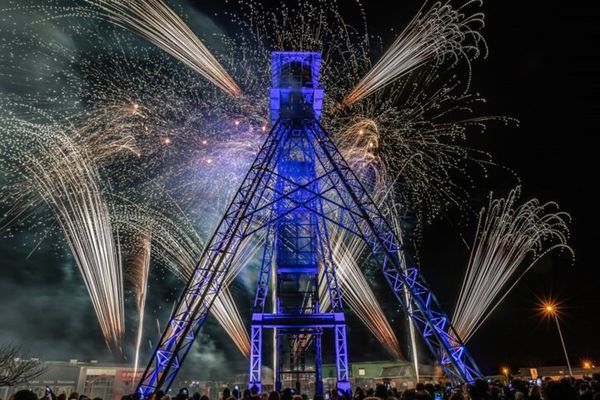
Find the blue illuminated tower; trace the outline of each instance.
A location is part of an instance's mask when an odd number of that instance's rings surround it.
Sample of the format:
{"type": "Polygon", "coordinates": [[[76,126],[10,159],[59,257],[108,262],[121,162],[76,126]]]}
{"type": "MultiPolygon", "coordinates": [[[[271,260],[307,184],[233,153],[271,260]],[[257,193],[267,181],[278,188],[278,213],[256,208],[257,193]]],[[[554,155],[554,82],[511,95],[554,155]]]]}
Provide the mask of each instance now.
{"type": "Polygon", "coordinates": [[[270,95],[272,128],[202,256],[176,307],[139,384],[138,391],[144,396],[170,387],[205,319],[239,249],[258,232],[263,232],[265,241],[253,310],[251,333],[250,386],[261,386],[263,330],[275,329],[277,361],[274,367],[276,380],[280,385],[282,374],[301,372],[305,354],[311,346],[314,356],[316,390],[321,392],[321,335],[324,329],[333,330],[338,389],[349,390],[348,352],[342,300],[336,277],[328,230],[333,224],[364,239],[397,299],[411,319],[423,340],[453,383],[471,382],[480,375],[479,370],[416,266],[407,263],[400,233],[393,231],[368,193],[341,155],[330,137],[320,124],[323,90],[319,87],[320,53],[274,52],[272,56],[273,83],[270,95]],[[331,305],[327,310],[322,309],[318,289],[321,280],[325,284],[331,305]],[[265,310],[270,289],[274,304],[270,310],[265,310]],[[281,357],[289,343],[288,358],[281,357]]]}
{"type": "Polygon", "coordinates": [[[316,195],[321,189],[313,140],[307,130],[306,121],[319,121],[324,91],[319,86],[319,73],[321,57],[320,53],[276,52],[272,56],[273,71],[270,104],[272,123],[281,122],[288,132],[285,143],[278,153],[275,173],[274,192],[287,195],[273,203],[269,212],[272,222],[267,228],[267,238],[256,293],[251,331],[250,386],[261,386],[263,328],[276,329],[274,370],[276,386],[280,390],[282,374],[300,374],[304,372],[305,356],[309,346],[314,349],[314,369],[316,392],[322,393],[321,358],[321,336],[323,329],[333,329],[338,388],[345,391],[349,389],[346,327],[340,291],[338,287],[321,196],[316,195]],[[318,290],[321,276],[324,280],[331,303],[331,310],[321,310],[318,290]],[[265,305],[272,271],[276,279],[272,284],[275,299],[273,311],[265,313],[265,305]],[[290,347],[287,357],[283,357],[286,347],[290,347]]]}

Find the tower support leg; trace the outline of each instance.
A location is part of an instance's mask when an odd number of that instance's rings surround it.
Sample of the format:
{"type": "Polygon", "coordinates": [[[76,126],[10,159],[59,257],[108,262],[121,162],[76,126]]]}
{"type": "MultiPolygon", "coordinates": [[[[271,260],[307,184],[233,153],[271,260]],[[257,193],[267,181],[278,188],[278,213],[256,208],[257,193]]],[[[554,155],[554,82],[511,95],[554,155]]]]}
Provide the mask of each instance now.
{"type": "Polygon", "coordinates": [[[345,393],[349,393],[350,389],[347,349],[346,324],[345,323],[334,326],[335,336],[336,360],[337,372],[337,389],[345,393]]]}
{"type": "Polygon", "coordinates": [[[255,386],[258,388],[258,392],[261,393],[262,391],[261,379],[262,359],[262,326],[251,325],[251,341],[250,370],[249,389],[255,386]]]}
{"type": "Polygon", "coordinates": [[[315,334],[315,390],[315,394],[323,395],[322,366],[322,347],[321,349],[322,341],[322,335],[320,332],[315,334]]]}
{"type": "Polygon", "coordinates": [[[282,372],[283,352],[283,347],[281,334],[277,332],[275,336],[275,343],[277,351],[276,352],[276,363],[274,367],[275,379],[275,390],[280,392],[283,388],[282,383],[282,375],[281,370],[282,372]]]}

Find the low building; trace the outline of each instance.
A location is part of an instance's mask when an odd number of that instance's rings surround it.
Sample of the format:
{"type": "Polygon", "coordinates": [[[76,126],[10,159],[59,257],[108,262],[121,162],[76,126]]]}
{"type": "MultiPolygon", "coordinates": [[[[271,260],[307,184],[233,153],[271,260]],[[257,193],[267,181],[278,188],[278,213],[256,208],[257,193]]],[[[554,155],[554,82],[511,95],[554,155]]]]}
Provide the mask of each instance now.
{"type": "MultiPolygon", "coordinates": [[[[11,387],[0,387],[0,399],[7,399],[18,390],[29,389],[42,398],[47,386],[57,395],[64,392],[67,396],[73,392],[83,394],[92,399],[97,397],[104,400],[119,399],[124,395],[133,393],[143,373],[143,369],[136,371],[131,365],[121,364],[99,363],[95,361],[85,362],[73,360],[66,362],[44,362],[47,371],[38,378],[22,385],[11,387]]],[[[373,388],[380,383],[401,390],[414,387],[416,380],[413,364],[407,361],[377,362],[350,363],[350,380],[353,387],[373,388]]],[[[219,381],[206,381],[184,380],[176,382],[170,394],[174,395],[180,387],[187,387],[190,392],[199,392],[214,400],[218,399],[224,387],[241,390],[245,389],[248,381],[248,373],[224,377],[219,381]]],[[[301,379],[300,391],[309,394],[314,393],[314,371],[308,371],[302,376],[286,376],[284,387],[296,388],[296,377],[301,379]]],[[[420,365],[420,382],[436,382],[443,381],[440,369],[433,366],[420,365]]],[[[326,363],[323,367],[323,381],[325,390],[334,390],[336,386],[336,365],[326,363]]],[[[271,368],[263,367],[263,389],[267,391],[272,390],[273,374],[271,368]]]]}
{"type": "MultiPolygon", "coordinates": [[[[531,367],[519,368],[517,373],[512,375],[513,379],[532,380],[550,378],[554,380],[559,380],[569,376],[569,370],[567,366],[539,366],[537,367],[531,367]]],[[[586,377],[591,377],[595,374],[600,374],[600,367],[591,364],[580,367],[573,367],[572,370],[573,377],[577,379],[582,379],[586,377]]]]}
{"type": "MultiPolygon", "coordinates": [[[[358,362],[350,364],[350,379],[352,387],[374,388],[378,384],[384,384],[397,389],[402,390],[414,387],[417,380],[414,365],[408,361],[375,361],[371,362],[358,362]]],[[[446,380],[443,376],[441,369],[430,365],[421,364],[419,367],[419,382],[437,382],[446,380]]],[[[335,388],[336,370],[335,365],[331,364],[323,365],[323,371],[324,389],[329,390],[335,388]]]]}
{"type": "Polygon", "coordinates": [[[116,364],[101,364],[95,361],[87,362],[81,362],[77,360],[72,360],[67,362],[44,362],[46,372],[34,380],[17,386],[0,388],[0,399],[6,399],[18,390],[27,389],[32,391],[41,397],[48,386],[57,395],[61,393],[69,394],[73,392],[84,394],[92,399],[98,397],[105,400],[112,399],[118,399],[122,396],[133,392],[141,376],[143,371],[136,371],[130,365],[116,364]]]}

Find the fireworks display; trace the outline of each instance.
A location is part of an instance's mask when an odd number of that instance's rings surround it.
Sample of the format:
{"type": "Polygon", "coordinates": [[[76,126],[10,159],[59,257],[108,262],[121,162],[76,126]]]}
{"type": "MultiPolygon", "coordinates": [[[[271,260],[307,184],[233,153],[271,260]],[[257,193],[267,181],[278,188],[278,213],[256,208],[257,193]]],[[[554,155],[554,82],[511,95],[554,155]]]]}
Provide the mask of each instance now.
{"type": "MultiPolygon", "coordinates": [[[[185,283],[190,278],[203,249],[204,243],[189,221],[183,215],[178,218],[171,218],[154,210],[138,206],[118,207],[113,213],[115,224],[122,230],[132,233],[134,237],[152,237],[151,246],[157,263],[168,268],[185,283]]],[[[211,312],[244,356],[248,357],[250,349],[249,338],[243,321],[232,297],[227,288],[233,281],[242,268],[247,265],[250,260],[255,257],[259,247],[248,241],[236,259],[224,283],[225,288],[216,299],[211,312]]]]}
{"type": "Polygon", "coordinates": [[[107,343],[112,348],[119,349],[124,329],[123,289],[120,248],[111,228],[109,209],[98,183],[98,173],[87,155],[73,140],[68,131],[69,127],[51,124],[40,125],[16,118],[2,120],[3,136],[13,138],[8,142],[2,141],[3,163],[20,184],[13,187],[10,193],[17,207],[16,214],[21,215],[33,190],[52,212],[81,273],[107,343]]]}
{"type": "MultiPolygon", "coordinates": [[[[427,2],[375,64],[364,9],[355,3],[364,24],[356,27],[345,21],[336,1],[299,0],[267,10],[258,0],[237,1],[235,12],[224,12],[233,34],[212,34],[211,51],[174,10],[161,0],[87,0],[67,5],[50,0],[46,4],[16,5],[3,11],[8,19],[24,16],[33,22],[15,34],[12,28],[1,33],[11,39],[0,42],[2,97],[0,112],[3,232],[8,237],[19,231],[34,231],[33,250],[43,241],[63,238],[80,271],[107,345],[117,353],[122,351],[125,331],[123,274],[129,278],[138,316],[134,339],[136,367],[143,336],[150,277],[163,268],[184,282],[189,279],[211,234],[270,128],[269,124],[270,50],[319,51],[323,54],[321,83],[325,90],[323,123],[345,157],[398,231],[405,216],[415,219],[414,235],[449,209],[469,210],[475,176],[494,165],[491,155],[470,146],[469,136],[483,132],[491,122],[510,123],[510,118],[480,115],[477,107],[485,100],[470,89],[471,61],[488,51],[480,31],[484,20],[478,0],[427,2]]],[[[566,246],[566,217],[533,200],[517,207],[518,190],[504,200],[493,200],[480,217],[477,234],[453,321],[464,340],[468,340],[529,268],[551,249],[566,246]]],[[[400,359],[406,353],[380,304],[379,291],[361,262],[367,246],[331,224],[332,250],[345,302],[390,354],[400,359]]],[[[250,307],[236,305],[236,292],[251,293],[255,287],[239,277],[260,255],[264,237],[247,239],[228,274],[211,312],[243,355],[248,356],[251,348],[245,324],[250,307]]],[[[416,349],[414,330],[410,327],[411,348],[416,349]]]]}
{"type": "Polygon", "coordinates": [[[484,26],[484,14],[470,10],[476,5],[481,5],[481,0],[473,0],[457,7],[452,5],[452,1],[425,1],[421,9],[379,60],[344,98],[343,105],[349,105],[355,103],[391,84],[405,75],[429,62],[442,63],[449,58],[453,63],[463,59],[468,62],[471,58],[478,56],[481,52],[480,45],[486,45],[479,30],[484,26]]]}
{"type": "Polygon", "coordinates": [[[385,347],[389,353],[400,359],[404,358],[399,342],[374,293],[358,263],[358,259],[365,251],[365,243],[354,236],[350,241],[343,240],[345,235],[339,231],[332,235],[334,259],[337,270],[337,277],[341,287],[344,301],[361,320],[364,324],[385,347]]]}
{"type": "Polygon", "coordinates": [[[199,73],[215,85],[232,95],[237,96],[241,94],[240,89],[207,48],[182,20],[178,15],[174,12],[161,0],[153,0],[141,2],[133,0],[116,1],[112,0],[85,0],[90,4],[98,7],[103,15],[116,24],[134,31],[199,73]]]}
{"type": "Polygon", "coordinates": [[[151,237],[140,235],[136,238],[138,242],[137,254],[133,254],[129,266],[128,276],[130,282],[133,287],[136,298],[136,306],[138,314],[138,327],[136,337],[134,364],[134,374],[137,370],[139,365],[139,360],[140,348],[142,340],[146,300],[148,287],[148,283],[151,255],[151,237]]]}
{"type": "Polygon", "coordinates": [[[567,243],[569,215],[563,212],[556,211],[557,205],[553,202],[542,204],[536,198],[519,205],[520,188],[515,188],[506,198],[494,199],[490,198],[490,204],[480,212],[479,223],[469,262],[453,317],[453,325],[465,342],[469,340],[510,292],[522,277],[544,256],[554,250],[561,249],[572,252],[567,243]]]}

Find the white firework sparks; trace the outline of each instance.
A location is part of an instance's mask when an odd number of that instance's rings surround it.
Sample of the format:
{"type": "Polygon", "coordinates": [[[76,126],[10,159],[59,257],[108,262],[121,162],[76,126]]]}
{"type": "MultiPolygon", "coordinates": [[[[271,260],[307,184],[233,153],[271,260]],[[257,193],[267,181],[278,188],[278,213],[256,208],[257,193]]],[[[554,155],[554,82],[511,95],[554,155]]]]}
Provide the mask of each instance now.
{"type": "Polygon", "coordinates": [[[170,9],[162,0],[147,0],[143,1],[129,0],[84,0],[90,4],[99,8],[101,13],[114,23],[137,33],[199,73],[215,85],[233,96],[241,95],[240,88],[208,49],[175,12],[170,9]]]}
{"type": "Polygon", "coordinates": [[[453,316],[454,327],[465,342],[469,340],[502,302],[523,276],[544,256],[554,250],[562,249],[572,253],[572,249],[567,245],[569,214],[555,211],[558,207],[556,203],[551,202],[543,204],[536,199],[529,200],[519,205],[520,187],[516,187],[506,198],[493,199],[490,195],[489,206],[481,211],[475,240],[471,250],[471,255],[457,304],[453,316]]]}
{"type": "Polygon", "coordinates": [[[88,154],[72,140],[68,127],[54,124],[35,124],[16,118],[3,120],[3,137],[12,137],[11,141],[2,143],[2,153],[6,158],[2,161],[6,170],[11,171],[19,187],[28,187],[18,192],[39,196],[52,212],[74,257],[82,276],[91,300],[107,345],[112,349],[120,350],[124,330],[123,285],[119,245],[113,235],[108,207],[100,186],[98,173],[88,154]]]}
{"type": "Polygon", "coordinates": [[[479,30],[484,26],[484,14],[480,12],[469,12],[469,8],[476,4],[480,5],[482,0],[470,0],[458,8],[453,7],[450,0],[433,2],[426,1],[419,12],[396,39],[381,58],[344,98],[343,104],[347,106],[359,101],[399,79],[414,70],[432,61],[442,63],[449,58],[455,61],[462,59],[468,60],[480,54],[480,46],[485,46],[484,40],[479,30]]]}

